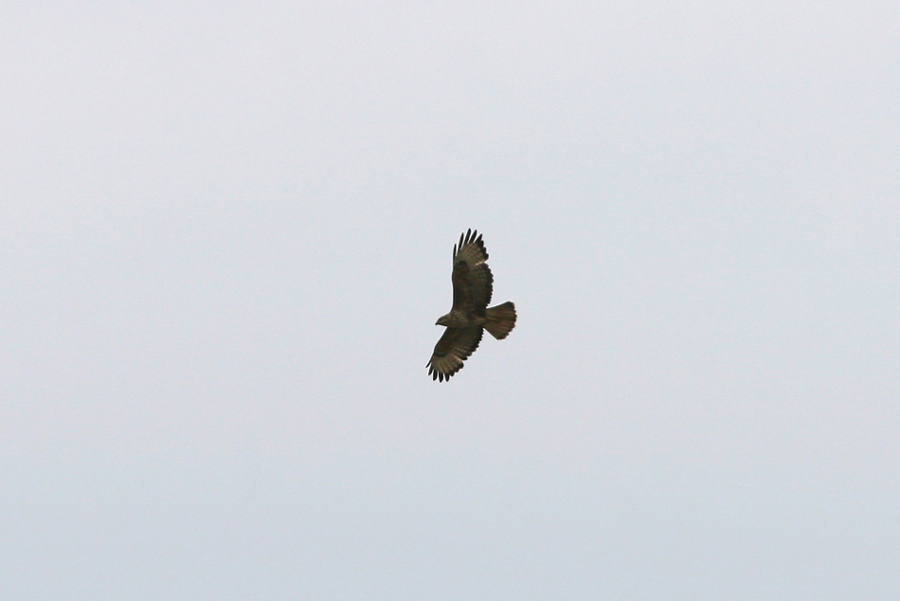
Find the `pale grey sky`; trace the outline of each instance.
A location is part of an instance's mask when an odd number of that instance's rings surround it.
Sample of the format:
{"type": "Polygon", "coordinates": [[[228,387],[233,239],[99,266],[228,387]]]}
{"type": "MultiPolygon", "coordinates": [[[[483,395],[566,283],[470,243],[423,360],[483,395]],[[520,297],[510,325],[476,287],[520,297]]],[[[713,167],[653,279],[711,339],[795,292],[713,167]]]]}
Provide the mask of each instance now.
{"type": "Polygon", "coordinates": [[[895,600],[900,589],[900,10],[891,2],[746,2],[626,3],[532,2],[58,3],[8,2],[0,26],[0,589],[9,600],[338,599],[895,600]],[[505,341],[486,340],[450,383],[432,382],[425,367],[451,301],[450,260],[453,244],[468,227],[483,232],[495,278],[495,301],[516,301],[519,325],[505,341]]]}

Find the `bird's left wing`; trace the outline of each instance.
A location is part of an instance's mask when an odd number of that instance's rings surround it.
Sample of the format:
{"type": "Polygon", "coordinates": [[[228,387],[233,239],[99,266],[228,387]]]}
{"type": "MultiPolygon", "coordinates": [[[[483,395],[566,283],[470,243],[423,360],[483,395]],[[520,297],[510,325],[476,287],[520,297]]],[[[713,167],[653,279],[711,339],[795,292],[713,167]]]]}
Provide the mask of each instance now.
{"type": "Polygon", "coordinates": [[[462,309],[483,316],[484,310],[490,302],[492,295],[493,276],[487,264],[488,254],[483,244],[482,237],[475,231],[469,230],[465,235],[461,235],[459,243],[454,249],[454,256],[452,278],[454,295],[453,302],[453,309],[462,309]]]}

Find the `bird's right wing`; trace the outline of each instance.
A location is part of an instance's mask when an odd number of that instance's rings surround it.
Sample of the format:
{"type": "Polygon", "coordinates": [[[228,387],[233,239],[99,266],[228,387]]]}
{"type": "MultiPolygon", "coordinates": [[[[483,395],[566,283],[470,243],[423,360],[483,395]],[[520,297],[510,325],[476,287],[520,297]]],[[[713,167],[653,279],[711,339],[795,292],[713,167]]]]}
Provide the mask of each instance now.
{"type": "Polygon", "coordinates": [[[429,372],[433,379],[442,381],[447,380],[463,367],[463,362],[477,349],[483,334],[483,328],[478,326],[463,328],[454,328],[448,327],[436,345],[432,356],[427,365],[429,372]]]}

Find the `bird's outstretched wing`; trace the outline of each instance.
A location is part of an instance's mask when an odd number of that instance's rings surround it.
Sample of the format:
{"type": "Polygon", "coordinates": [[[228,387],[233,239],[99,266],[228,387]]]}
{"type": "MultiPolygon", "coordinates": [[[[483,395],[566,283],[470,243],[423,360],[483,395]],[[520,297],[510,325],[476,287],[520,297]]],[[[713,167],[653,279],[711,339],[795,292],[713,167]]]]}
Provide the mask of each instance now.
{"type": "Polygon", "coordinates": [[[483,328],[478,326],[463,328],[452,328],[448,327],[436,345],[432,356],[427,365],[429,372],[433,379],[442,381],[447,380],[463,367],[463,362],[477,349],[483,334],[483,328]]]}
{"type": "Polygon", "coordinates": [[[454,245],[452,278],[453,290],[453,309],[462,309],[469,313],[484,317],[484,310],[490,302],[492,295],[493,276],[487,264],[488,254],[484,246],[481,235],[470,229],[465,235],[461,235],[458,245],[454,245]]]}

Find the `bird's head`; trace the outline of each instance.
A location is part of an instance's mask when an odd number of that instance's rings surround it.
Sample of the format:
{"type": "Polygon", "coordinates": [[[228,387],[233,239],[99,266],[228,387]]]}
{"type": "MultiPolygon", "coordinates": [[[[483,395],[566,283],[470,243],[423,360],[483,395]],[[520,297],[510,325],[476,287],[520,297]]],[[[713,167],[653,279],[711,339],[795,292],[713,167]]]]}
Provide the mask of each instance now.
{"type": "Polygon", "coordinates": [[[449,314],[442,316],[437,320],[435,325],[438,325],[449,326],[450,314],[449,314]]]}

